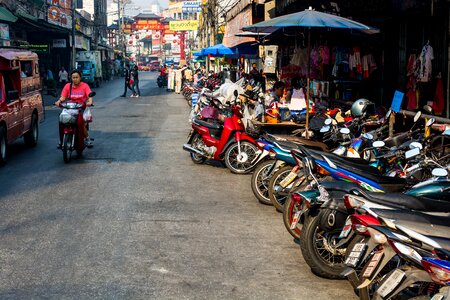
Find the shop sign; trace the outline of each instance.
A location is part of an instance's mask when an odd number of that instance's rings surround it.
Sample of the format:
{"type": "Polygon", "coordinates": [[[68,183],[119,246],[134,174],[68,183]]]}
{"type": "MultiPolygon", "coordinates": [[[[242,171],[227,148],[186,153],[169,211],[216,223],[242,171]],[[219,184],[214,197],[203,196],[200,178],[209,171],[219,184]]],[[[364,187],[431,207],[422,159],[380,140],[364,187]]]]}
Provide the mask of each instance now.
{"type": "Polygon", "coordinates": [[[47,44],[29,44],[27,45],[20,45],[20,48],[29,50],[30,51],[37,53],[49,53],[49,45],[47,44]]]}
{"type": "Polygon", "coordinates": [[[159,30],[163,29],[163,25],[157,21],[155,20],[137,20],[132,26],[133,30],[159,30]]]}
{"type": "Polygon", "coordinates": [[[10,39],[9,30],[9,26],[8,24],[0,23],[0,46],[10,46],[10,39]]]}
{"type": "Polygon", "coordinates": [[[47,12],[48,22],[62,27],[68,28],[72,28],[71,7],[71,0],[46,0],[49,5],[47,12]]]}
{"type": "Polygon", "coordinates": [[[66,48],[67,46],[67,44],[66,39],[53,39],[53,48],[66,48]]]}
{"type": "Polygon", "coordinates": [[[198,20],[185,20],[181,21],[170,21],[169,24],[170,30],[175,31],[190,31],[197,30],[199,26],[198,24],[198,20]]]}
{"type": "Polygon", "coordinates": [[[75,38],[75,48],[82,49],[89,51],[90,49],[90,43],[89,39],[85,37],[80,35],[76,35],[75,38]]]}
{"type": "Polygon", "coordinates": [[[186,12],[184,13],[191,12],[201,12],[201,8],[200,3],[199,1],[184,1],[182,7],[182,12],[186,12]]]}

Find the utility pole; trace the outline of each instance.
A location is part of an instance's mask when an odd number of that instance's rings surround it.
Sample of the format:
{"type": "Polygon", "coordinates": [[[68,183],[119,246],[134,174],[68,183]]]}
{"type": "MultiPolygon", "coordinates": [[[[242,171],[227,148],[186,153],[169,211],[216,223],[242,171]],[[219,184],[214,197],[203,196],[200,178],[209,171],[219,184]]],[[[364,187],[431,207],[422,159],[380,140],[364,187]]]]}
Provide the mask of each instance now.
{"type": "Polygon", "coordinates": [[[71,14],[72,20],[71,39],[72,43],[71,62],[71,69],[74,70],[75,68],[75,58],[76,54],[75,37],[75,27],[76,23],[75,18],[75,11],[76,5],[75,1],[71,1],[71,14]]]}
{"type": "Polygon", "coordinates": [[[118,7],[118,49],[121,49],[122,47],[121,30],[121,18],[120,11],[121,9],[120,4],[121,0],[119,0],[117,1],[118,7]]]}

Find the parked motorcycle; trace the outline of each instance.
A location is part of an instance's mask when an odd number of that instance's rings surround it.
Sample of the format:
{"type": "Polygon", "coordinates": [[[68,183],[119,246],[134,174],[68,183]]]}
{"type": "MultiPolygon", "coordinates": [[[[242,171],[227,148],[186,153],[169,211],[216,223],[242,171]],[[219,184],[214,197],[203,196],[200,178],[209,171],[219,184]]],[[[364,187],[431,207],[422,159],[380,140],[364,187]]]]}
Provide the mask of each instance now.
{"type": "Polygon", "coordinates": [[[254,138],[245,133],[245,128],[241,120],[242,116],[240,105],[232,105],[231,110],[232,116],[225,119],[223,125],[213,122],[206,122],[197,118],[192,121],[192,129],[188,137],[188,143],[183,145],[183,149],[189,152],[194,163],[199,164],[203,163],[207,159],[211,159],[224,161],[227,167],[234,173],[239,174],[243,174],[251,172],[259,161],[269,154],[267,153],[263,154],[254,138]]]}

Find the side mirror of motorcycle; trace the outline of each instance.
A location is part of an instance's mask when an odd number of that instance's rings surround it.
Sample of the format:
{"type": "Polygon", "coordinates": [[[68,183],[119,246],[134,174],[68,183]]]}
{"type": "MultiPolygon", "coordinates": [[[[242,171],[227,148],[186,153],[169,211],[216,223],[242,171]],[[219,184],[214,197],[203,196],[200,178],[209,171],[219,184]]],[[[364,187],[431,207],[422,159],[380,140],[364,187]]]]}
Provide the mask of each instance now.
{"type": "Polygon", "coordinates": [[[373,140],[373,135],[369,133],[365,133],[361,136],[365,139],[368,140],[373,140]]]}
{"type": "Polygon", "coordinates": [[[376,141],[371,145],[375,148],[381,148],[385,146],[385,142],[383,141],[376,141]]]}
{"type": "Polygon", "coordinates": [[[450,136],[450,129],[446,129],[443,133],[442,135],[446,136],[450,136]]]}
{"type": "Polygon", "coordinates": [[[332,124],[332,120],[333,119],[329,118],[325,120],[324,123],[324,124],[328,126],[332,124]]]}
{"type": "Polygon", "coordinates": [[[330,126],[324,126],[320,129],[320,133],[325,133],[329,131],[330,131],[330,126]]]}
{"type": "Polygon", "coordinates": [[[431,125],[435,123],[435,118],[430,118],[426,123],[426,127],[430,127],[431,125]]]}
{"type": "Polygon", "coordinates": [[[433,110],[431,106],[427,105],[426,104],[423,108],[423,110],[429,114],[432,114],[433,112],[433,110]]]}
{"type": "Polygon", "coordinates": [[[419,153],[420,155],[420,149],[418,148],[414,148],[405,152],[405,158],[408,159],[418,155],[419,153]]]}
{"type": "Polygon", "coordinates": [[[434,168],[432,171],[432,175],[435,177],[444,177],[448,176],[448,174],[447,170],[446,170],[442,168],[434,168]]]}
{"type": "Polygon", "coordinates": [[[385,116],[385,120],[387,120],[390,116],[392,114],[392,110],[390,109],[389,109],[386,114],[385,116]]]}
{"type": "Polygon", "coordinates": [[[340,131],[341,134],[348,134],[346,135],[350,134],[350,130],[347,128],[341,128],[340,131]]]}
{"type": "Polygon", "coordinates": [[[423,150],[423,147],[421,143],[417,142],[411,142],[409,146],[410,150],[411,149],[417,148],[421,150],[422,148],[423,150]]]}
{"type": "Polygon", "coordinates": [[[419,110],[415,115],[414,118],[414,123],[416,123],[418,121],[422,114],[419,110]]]}
{"type": "Polygon", "coordinates": [[[87,96],[90,98],[96,96],[96,92],[92,92],[87,96]]]}

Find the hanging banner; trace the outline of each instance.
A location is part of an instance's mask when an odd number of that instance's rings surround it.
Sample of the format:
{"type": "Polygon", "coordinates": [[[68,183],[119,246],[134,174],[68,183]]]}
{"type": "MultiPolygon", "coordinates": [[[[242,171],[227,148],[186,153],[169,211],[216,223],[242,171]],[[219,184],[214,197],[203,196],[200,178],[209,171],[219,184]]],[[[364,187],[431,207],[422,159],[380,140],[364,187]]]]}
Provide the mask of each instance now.
{"type": "Polygon", "coordinates": [[[136,22],[132,24],[133,31],[134,30],[160,30],[164,28],[164,26],[159,22],[155,20],[137,20],[136,22]]]}
{"type": "Polygon", "coordinates": [[[175,31],[191,31],[198,30],[199,24],[198,25],[198,20],[184,20],[182,21],[171,21],[169,22],[169,26],[170,30],[175,31]]]}

